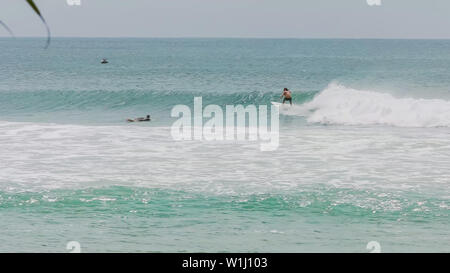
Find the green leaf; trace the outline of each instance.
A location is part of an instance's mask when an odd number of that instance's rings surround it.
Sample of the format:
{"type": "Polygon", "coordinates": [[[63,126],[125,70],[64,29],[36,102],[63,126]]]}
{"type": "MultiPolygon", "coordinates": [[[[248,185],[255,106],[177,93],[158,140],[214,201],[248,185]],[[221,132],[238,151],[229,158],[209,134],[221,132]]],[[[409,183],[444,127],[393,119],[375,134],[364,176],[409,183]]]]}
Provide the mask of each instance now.
{"type": "Polygon", "coordinates": [[[14,35],[10,28],[3,22],[0,20],[0,25],[7,30],[12,37],[14,37],[14,35]]]}
{"type": "Polygon", "coordinates": [[[36,5],[33,0],[26,0],[26,1],[35,12],[40,18],[44,24],[47,30],[47,42],[45,48],[47,48],[49,46],[51,37],[50,30],[43,16],[42,16],[40,11],[36,5]]]}
{"type": "Polygon", "coordinates": [[[33,1],[34,0],[26,0],[28,3],[39,16],[41,16],[41,14],[38,8],[33,1]]]}

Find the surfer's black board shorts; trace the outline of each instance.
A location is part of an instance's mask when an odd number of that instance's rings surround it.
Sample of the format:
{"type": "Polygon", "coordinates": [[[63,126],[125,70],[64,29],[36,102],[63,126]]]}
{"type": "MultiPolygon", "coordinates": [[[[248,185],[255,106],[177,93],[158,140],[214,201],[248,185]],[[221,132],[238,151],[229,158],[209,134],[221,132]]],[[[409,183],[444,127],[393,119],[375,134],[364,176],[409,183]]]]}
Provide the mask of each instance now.
{"type": "Polygon", "coordinates": [[[292,98],[284,98],[283,101],[284,104],[287,100],[288,101],[292,104],[292,98]]]}

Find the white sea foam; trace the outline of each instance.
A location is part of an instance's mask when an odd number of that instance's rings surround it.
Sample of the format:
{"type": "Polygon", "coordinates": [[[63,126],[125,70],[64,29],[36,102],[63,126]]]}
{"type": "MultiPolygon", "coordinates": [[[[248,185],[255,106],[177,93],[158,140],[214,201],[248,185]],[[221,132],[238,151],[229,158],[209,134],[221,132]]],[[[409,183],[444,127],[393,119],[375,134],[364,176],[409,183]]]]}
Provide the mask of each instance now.
{"type": "Polygon", "coordinates": [[[390,94],[366,90],[358,90],[332,83],[311,101],[300,106],[294,107],[288,114],[295,115],[306,116],[308,122],[313,123],[351,125],[383,125],[403,127],[450,127],[450,101],[439,99],[396,98],[390,94]]]}
{"type": "Polygon", "coordinates": [[[448,187],[450,172],[448,165],[450,154],[450,128],[406,128],[365,126],[352,129],[347,127],[308,126],[299,128],[281,128],[279,151],[266,153],[259,151],[257,142],[234,143],[199,141],[174,141],[170,136],[170,128],[146,126],[94,126],[30,123],[0,122],[0,191],[34,191],[67,188],[77,188],[118,185],[129,185],[153,188],[164,188],[224,194],[269,193],[314,187],[322,183],[334,188],[393,188],[398,189],[419,187],[423,193],[427,189],[436,189],[448,196],[448,187]]]}

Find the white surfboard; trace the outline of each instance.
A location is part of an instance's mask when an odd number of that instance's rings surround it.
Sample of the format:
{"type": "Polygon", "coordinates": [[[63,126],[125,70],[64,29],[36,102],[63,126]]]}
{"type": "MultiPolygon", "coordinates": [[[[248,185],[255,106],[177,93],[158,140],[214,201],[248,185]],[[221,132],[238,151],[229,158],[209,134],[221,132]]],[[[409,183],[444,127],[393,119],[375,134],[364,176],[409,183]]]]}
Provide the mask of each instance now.
{"type": "Polygon", "coordinates": [[[286,104],[284,104],[277,102],[271,102],[271,104],[275,106],[282,107],[283,109],[287,109],[288,108],[292,106],[288,103],[286,104]]]}

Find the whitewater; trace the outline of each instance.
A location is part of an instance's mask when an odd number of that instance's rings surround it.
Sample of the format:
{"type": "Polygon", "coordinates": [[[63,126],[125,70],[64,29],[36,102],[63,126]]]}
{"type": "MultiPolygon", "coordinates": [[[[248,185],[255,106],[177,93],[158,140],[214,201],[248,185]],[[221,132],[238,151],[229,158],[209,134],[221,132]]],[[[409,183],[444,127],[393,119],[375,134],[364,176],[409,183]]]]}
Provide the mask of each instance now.
{"type": "Polygon", "coordinates": [[[388,93],[379,92],[367,90],[359,90],[332,83],[325,89],[315,96],[312,101],[296,106],[283,113],[289,115],[305,116],[308,122],[312,123],[346,125],[382,125],[404,127],[450,127],[450,101],[439,99],[405,98],[398,98],[388,93]]]}

